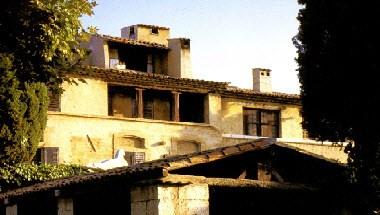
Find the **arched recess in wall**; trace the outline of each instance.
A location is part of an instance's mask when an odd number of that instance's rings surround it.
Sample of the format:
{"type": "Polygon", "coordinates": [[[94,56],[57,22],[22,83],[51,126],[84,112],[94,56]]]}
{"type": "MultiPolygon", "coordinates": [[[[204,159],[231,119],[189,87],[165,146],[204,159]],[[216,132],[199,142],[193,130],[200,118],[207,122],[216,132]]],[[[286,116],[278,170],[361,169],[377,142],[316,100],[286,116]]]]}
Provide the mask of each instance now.
{"type": "Polygon", "coordinates": [[[145,139],[134,135],[124,134],[115,134],[114,137],[114,146],[116,149],[119,148],[124,148],[122,149],[128,148],[145,149],[145,139]]]}
{"type": "Polygon", "coordinates": [[[180,155],[198,152],[202,151],[201,150],[201,142],[193,140],[174,139],[172,139],[172,141],[170,153],[172,155],[180,155]]]}

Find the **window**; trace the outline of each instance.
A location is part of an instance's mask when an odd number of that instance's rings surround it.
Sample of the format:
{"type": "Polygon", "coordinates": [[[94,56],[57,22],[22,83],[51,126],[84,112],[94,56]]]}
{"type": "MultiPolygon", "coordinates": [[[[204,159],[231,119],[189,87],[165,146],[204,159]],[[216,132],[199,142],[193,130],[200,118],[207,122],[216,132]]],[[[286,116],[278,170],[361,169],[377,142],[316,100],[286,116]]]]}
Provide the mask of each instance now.
{"type": "Polygon", "coordinates": [[[125,117],[130,118],[137,117],[136,91],[135,89],[129,87],[117,86],[108,86],[109,111],[109,115],[112,116],[121,117],[125,117]]]}
{"type": "Polygon", "coordinates": [[[124,157],[126,161],[127,161],[129,166],[134,165],[145,162],[145,153],[143,152],[125,152],[125,156],[124,157]]]}
{"type": "Polygon", "coordinates": [[[151,33],[154,34],[158,34],[159,32],[157,27],[153,27],[151,30],[151,33]]]}
{"type": "Polygon", "coordinates": [[[204,113],[205,109],[205,95],[203,94],[191,93],[186,93],[184,92],[180,94],[179,109],[180,121],[183,122],[189,122],[204,123],[205,121],[204,113]]]}
{"type": "Polygon", "coordinates": [[[38,148],[36,154],[34,158],[34,161],[37,163],[42,163],[47,164],[45,163],[54,164],[58,164],[59,160],[59,148],[57,147],[40,147],[42,148],[38,148]]]}
{"type": "Polygon", "coordinates": [[[149,93],[145,93],[143,97],[143,117],[147,119],[154,119],[154,103],[153,96],[149,93]]]}
{"type": "Polygon", "coordinates": [[[279,111],[271,110],[256,109],[244,108],[243,111],[243,115],[244,134],[249,135],[256,136],[275,137],[279,137],[279,111]]]}
{"type": "Polygon", "coordinates": [[[134,35],[135,34],[134,27],[130,27],[129,29],[129,33],[130,35],[134,35]]]}
{"type": "Polygon", "coordinates": [[[50,91],[48,93],[49,98],[49,102],[48,109],[50,111],[54,111],[59,112],[60,110],[60,94],[58,93],[54,93],[50,91]]]}

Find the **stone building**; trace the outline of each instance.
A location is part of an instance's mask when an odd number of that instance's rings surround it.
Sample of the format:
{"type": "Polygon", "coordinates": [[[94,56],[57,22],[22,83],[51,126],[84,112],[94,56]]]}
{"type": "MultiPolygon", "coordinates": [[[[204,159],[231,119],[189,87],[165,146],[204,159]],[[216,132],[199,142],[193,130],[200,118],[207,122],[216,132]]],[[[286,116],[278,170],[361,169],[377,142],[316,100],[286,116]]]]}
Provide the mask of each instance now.
{"type": "Polygon", "coordinates": [[[164,215],[186,215],[263,214],[311,214],[339,215],[350,214],[350,205],[344,198],[343,187],[342,183],[345,169],[343,165],[324,159],[311,153],[306,153],[277,142],[273,137],[214,149],[185,155],[179,155],[126,167],[118,168],[102,172],[49,181],[13,190],[0,194],[0,215],[25,215],[29,214],[50,215],[75,215],[120,214],[143,215],[153,214],[164,215]]]}
{"type": "Polygon", "coordinates": [[[262,137],[274,137],[279,142],[284,142],[341,161],[345,161],[345,155],[341,147],[318,143],[304,138],[301,125],[300,100],[298,95],[272,92],[270,70],[257,68],[252,70],[253,89],[241,89],[222,82],[205,81],[192,78],[190,50],[190,40],[185,38],[170,38],[169,28],[149,25],[138,24],[121,29],[121,37],[102,35],[93,35],[89,43],[84,45],[92,52],[78,74],[69,75],[78,81],[78,85],[63,84],[64,92],[60,95],[52,95],[49,107],[47,127],[36,158],[42,162],[86,164],[112,158],[119,149],[126,151],[126,158],[131,165],[137,163],[158,159],[174,155],[192,153],[253,140],[262,137]]]}

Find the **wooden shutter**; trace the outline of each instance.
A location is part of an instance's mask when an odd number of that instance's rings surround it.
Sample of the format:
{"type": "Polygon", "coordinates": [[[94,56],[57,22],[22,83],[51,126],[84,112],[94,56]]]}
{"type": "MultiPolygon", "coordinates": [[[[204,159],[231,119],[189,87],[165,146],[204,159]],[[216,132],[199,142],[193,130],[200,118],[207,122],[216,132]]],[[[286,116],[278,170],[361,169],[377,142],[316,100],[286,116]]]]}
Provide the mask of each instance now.
{"type": "Polygon", "coordinates": [[[48,163],[51,164],[58,164],[59,160],[59,147],[40,147],[42,148],[38,148],[35,156],[33,160],[37,163],[39,164],[43,163],[44,164],[48,163]]]}
{"type": "Polygon", "coordinates": [[[129,166],[145,162],[145,153],[143,152],[125,152],[125,159],[128,163],[129,166]]]}
{"type": "Polygon", "coordinates": [[[50,111],[54,111],[59,112],[60,110],[60,95],[57,93],[49,92],[48,94],[49,98],[49,102],[48,109],[50,111]]]}
{"type": "Polygon", "coordinates": [[[42,148],[41,149],[41,162],[44,163],[54,164],[58,164],[59,158],[59,148],[57,147],[44,147],[42,148]]]}

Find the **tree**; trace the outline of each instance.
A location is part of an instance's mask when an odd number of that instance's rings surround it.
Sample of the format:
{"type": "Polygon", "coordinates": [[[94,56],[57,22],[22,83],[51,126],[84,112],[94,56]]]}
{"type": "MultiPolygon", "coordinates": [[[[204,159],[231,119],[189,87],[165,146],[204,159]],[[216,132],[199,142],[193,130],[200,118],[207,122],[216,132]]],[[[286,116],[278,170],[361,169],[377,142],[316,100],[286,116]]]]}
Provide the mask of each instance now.
{"type": "Polygon", "coordinates": [[[81,0],[18,0],[16,1],[5,1],[0,8],[0,124],[0,159],[1,163],[11,164],[30,161],[34,155],[39,141],[41,139],[46,122],[46,113],[48,102],[47,91],[60,92],[60,84],[64,81],[71,81],[64,76],[86,56],[86,51],[80,47],[80,43],[88,37],[86,30],[82,27],[80,20],[81,15],[92,15],[92,8],[96,5],[95,1],[81,0]]]}
{"type": "Polygon", "coordinates": [[[352,170],[351,179],[360,191],[356,199],[358,213],[368,214],[380,205],[376,191],[379,192],[380,182],[380,113],[380,95],[379,91],[380,81],[375,75],[380,72],[380,34],[377,28],[380,24],[380,10],[375,1],[339,0],[332,1],[328,0],[297,0],[303,7],[300,11],[298,17],[300,23],[299,32],[294,41],[298,51],[297,61],[299,66],[298,70],[301,87],[301,97],[303,108],[304,125],[310,136],[320,140],[341,141],[347,141],[351,143],[346,149],[349,153],[349,164],[352,170]]]}

